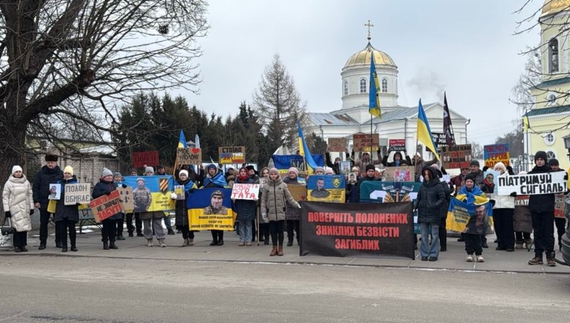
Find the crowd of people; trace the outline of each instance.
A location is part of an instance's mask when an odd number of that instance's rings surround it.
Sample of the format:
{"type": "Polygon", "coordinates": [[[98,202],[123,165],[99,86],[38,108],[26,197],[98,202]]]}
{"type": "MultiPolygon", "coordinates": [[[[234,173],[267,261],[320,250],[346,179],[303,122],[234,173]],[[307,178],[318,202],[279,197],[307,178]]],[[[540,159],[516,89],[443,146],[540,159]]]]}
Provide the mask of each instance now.
{"type": "MultiPolygon", "coordinates": [[[[555,266],[554,224],[558,230],[558,243],[565,232],[566,218],[554,218],[554,194],[531,195],[527,205],[515,206],[516,192],[506,196],[494,195],[493,178],[485,177],[478,160],[472,160],[469,167],[462,168],[459,175],[444,181],[446,170],[438,165],[437,160],[425,161],[417,154],[412,160],[405,152],[395,152],[391,162],[386,154],[381,160],[373,160],[366,151],[357,157],[347,154],[347,159],[351,161],[352,176],[346,175],[346,203],[360,203],[360,186],[363,181],[382,181],[382,170],[374,165],[395,166],[415,166],[416,181],[422,182],[414,204],[421,233],[419,251],[421,261],[437,261],[441,252],[447,251],[447,234],[446,221],[450,199],[454,198],[474,207],[475,212],[466,225],[458,241],[464,241],[468,262],[484,262],[483,249],[489,247],[486,239],[491,223],[487,218],[487,209],[492,207],[494,228],[497,238],[496,250],[510,252],[534,245],[535,256],[528,262],[530,266],[542,264],[545,254],[547,266],[555,266]]],[[[240,246],[251,246],[256,237],[256,228],[259,228],[259,240],[273,246],[269,256],[282,256],[285,233],[287,233],[287,247],[300,242],[301,207],[288,190],[289,185],[301,185],[298,168],[290,167],[283,179],[276,168],[262,168],[258,173],[253,166],[244,165],[235,173],[231,167],[224,174],[218,166],[212,164],[198,171],[191,165],[181,168],[175,176],[176,185],[182,186],[186,197],[201,188],[227,188],[236,183],[245,184],[262,183],[258,200],[233,200],[240,246]]],[[[55,244],[62,252],[77,251],[76,225],[79,220],[79,205],[64,205],[65,186],[78,183],[72,167],[67,165],[62,171],[57,164],[58,156],[47,154],[45,164],[30,183],[18,165],[13,166],[11,174],[3,189],[3,208],[14,230],[13,241],[15,252],[27,252],[27,232],[31,230],[31,216],[37,208],[40,214],[39,251],[46,248],[48,236],[48,224],[52,214],[56,225],[55,244]],[[61,184],[61,198],[55,202],[55,212],[50,212],[49,185],[55,183],[61,184]]],[[[102,221],[101,236],[104,250],[118,249],[117,240],[124,240],[123,232],[125,223],[129,237],[145,237],[148,247],[153,247],[155,236],[160,247],[166,247],[165,236],[176,234],[165,211],[116,213],[102,221]]],[[[194,231],[190,230],[187,203],[173,193],[171,197],[175,202],[175,227],[182,235],[182,247],[194,246],[194,231]]],[[[108,195],[119,187],[126,187],[121,174],[105,168],[93,189],[92,198],[108,195]]],[[[556,159],[547,160],[546,154],[540,151],[535,154],[535,166],[529,173],[544,173],[562,171],[556,159]]],[[[341,174],[340,157],[332,161],[328,152],[325,157],[327,167],[318,167],[313,171],[318,175],[341,174]]],[[[211,246],[222,246],[224,242],[224,230],[211,230],[212,239],[211,246]]],[[[513,169],[498,161],[493,168],[501,176],[514,176],[513,169]]],[[[145,176],[155,175],[154,167],[145,167],[143,176],[137,178],[137,183],[144,184],[145,176]]],[[[165,168],[158,165],[156,175],[165,175],[165,168]]],[[[219,190],[212,193],[212,201],[216,200],[216,194],[222,195],[219,190]]],[[[212,202],[212,210],[223,207],[212,202]]],[[[139,176],[134,168],[129,175],[139,176]]]]}

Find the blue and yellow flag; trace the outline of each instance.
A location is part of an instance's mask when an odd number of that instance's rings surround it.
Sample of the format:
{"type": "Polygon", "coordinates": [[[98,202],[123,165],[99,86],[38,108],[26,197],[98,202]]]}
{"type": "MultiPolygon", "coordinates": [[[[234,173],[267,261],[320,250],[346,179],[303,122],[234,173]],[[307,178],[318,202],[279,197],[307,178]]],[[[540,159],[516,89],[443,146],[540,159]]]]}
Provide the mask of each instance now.
{"type": "Polygon", "coordinates": [[[307,166],[307,170],[308,174],[312,174],[317,167],[317,165],[313,159],[311,155],[305,140],[300,123],[299,121],[298,124],[298,135],[299,151],[299,155],[303,156],[304,159],[307,166]]]}
{"type": "Polygon", "coordinates": [[[417,140],[423,143],[426,147],[430,149],[437,159],[439,160],[440,158],[435,145],[427,117],[424,110],[420,98],[418,108],[417,135],[417,140]]]}
{"type": "Polygon", "coordinates": [[[374,52],[372,51],[371,55],[370,76],[369,85],[370,83],[369,90],[369,113],[377,117],[381,118],[381,113],[379,95],[379,84],[374,61],[374,52]]]}
{"type": "Polygon", "coordinates": [[[529,128],[529,120],[527,115],[526,113],[523,117],[523,132],[527,132],[529,128]]]}
{"type": "Polygon", "coordinates": [[[188,148],[187,145],[187,143],[183,130],[180,130],[180,133],[178,147],[176,148],[188,148]]]}

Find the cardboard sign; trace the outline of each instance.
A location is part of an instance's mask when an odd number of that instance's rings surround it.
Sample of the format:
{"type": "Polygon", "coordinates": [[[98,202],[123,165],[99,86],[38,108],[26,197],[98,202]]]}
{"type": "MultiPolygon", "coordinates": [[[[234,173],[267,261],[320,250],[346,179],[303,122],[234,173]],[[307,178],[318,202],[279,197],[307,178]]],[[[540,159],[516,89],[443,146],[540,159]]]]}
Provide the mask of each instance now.
{"type": "Polygon", "coordinates": [[[406,144],[405,139],[389,139],[389,147],[391,151],[405,151],[406,149],[406,144]]]}
{"type": "Polygon", "coordinates": [[[132,187],[128,187],[124,188],[120,187],[116,189],[118,190],[121,198],[121,201],[124,211],[128,213],[133,212],[134,206],[133,189],[132,187]]]}
{"type": "Polygon", "coordinates": [[[383,180],[390,182],[394,181],[395,182],[411,182],[415,181],[415,166],[402,166],[400,167],[386,167],[384,172],[384,176],[383,180]]]}
{"type": "Polygon", "coordinates": [[[513,192],[515,192],[519,195],[533,195],[552,194],[565,193],[567,189],[567,182],[564,178],[567,173],[563,172],[557,172],[533,174],[506,176],[501,176],[498,180],[498,195],[509,195],[513,192]]]}
{"type": "Polygon", "coordinates": [[[91,199],[91,183],[78,183],[76,184],[68,184],[64,185],[64,205],[88,204],[91,199]]]}
{"type": "Polygon", "coordinates": [[[374,152],[375,151],[378,150],[379,144],[379,134],[365,134],[359,133],[361,134],[353,134],[353,150],[356,152],[362,152],[366,151],[370,152],[371,145],[374,152]]]}
{"type": "Polygon", "coordinates": [[[233,147],[219,147],[218,149],[220,164],[241,164],[245,163],[245,146],[235,146],[233,147]]]}
{"type": "Polygon", "coordinates": [[[484,145],[484,154],[485,166],[490,167],[488,168],[493,168],[497,162],[501,162],[505,164],[505,166],[510,166],[510,159],[509,144],[497,144],[493,145],[484,145]]]}
{"type": "Polygon", "coordinates": [[[158,151],[149,151],[147,152],[133,152],[131,157],[133,165],[136,168],[141,168],[145,166],[145,165],[150,166],[158,166],[159,164],[159,156],[158,151]]]}
{"type": "Polygon", "coordinates": [[[307,200],[307,191],[306,186],[302,185],[296,185],[292,184],[287,186],[294,200],[298,201],[302,201],[307,200]]]}
{"type": "Polygon", "coordinates": [[[347,139],[345,138],[328,138],[328,151],[331,152],[345,152],[347,149],[347,139]]]}
{"type": "Polygon", "coordinates": [[[120,197],[120,194],[118,190],[114,190],[108,195],[104,195],[91,201],[90,205],[95,221],[99,223],[100,222],[118,213],[123,212],[123,209],[120,197]]]}
{"type": "Polygon", "coordinates": [[[452,148],[445,146],[441,147],[440,153],[440,157],[442,162],[443,167],[447,169],[458,168],[469,168],[470,163],[472,159],[472,151],[471,144],[464,145],[456,145],[452,148]]]}
{"type": "Polygon", "coordinates": [[[54,184],[49,184],[49,192],[48,199],[51,200],[60,200],[61,196],[61,184],[52,183],[54,184]]]}
{"type": "Polygon", "coordinates": [[[234,183],[232,187],[231,198],[233,200],[237,199],[244,200],[258,200],[259,194],[260,184],[250,184],[238,183],[234,183]]]}
{"type": "Polygon", "coordinates": [[[177,148],[177,161],[179,165],[197,164],[201,164],[202,161],[201,150],[200,148],[177,148]]]}

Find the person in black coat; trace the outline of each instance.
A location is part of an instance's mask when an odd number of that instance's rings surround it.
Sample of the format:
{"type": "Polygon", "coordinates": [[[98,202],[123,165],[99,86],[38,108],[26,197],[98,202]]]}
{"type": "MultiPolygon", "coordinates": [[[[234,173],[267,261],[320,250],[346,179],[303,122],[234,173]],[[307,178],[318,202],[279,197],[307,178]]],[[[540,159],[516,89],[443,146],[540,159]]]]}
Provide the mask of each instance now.
{"type": "Polygon", "coordinates": [[[359,179],[351,195],[351,203],[359,203],[360,201],[360,187],[362,182],[365,181],[377,181],[381,180],[375,177],[375,166],[372,164],[370,164],[366,166],[366,175],[359,179]]]}
{"type": "MultiPolygon", "coordinates": [[[[116,239],[116,221],[122,217],[122,213],[120,212],[102,221],[103,226],[101,232],[102,236],[103,248],[105,250],[114,249],[118,249],[115,243],[116,239]]],[[[116,190],[116,186],[113,182],[113,174],[108,168],[104,168],[101,175],[100,181],[95,186],[92,193],[93,200],[104,195],[110,195],[112,191],[116,190]]]]}
{"type": "Polygon", "coordinates": [[[183,186],[184,193],[185,199],[178,199],[178,195],[176,193],[172,193],[171,198],[176,200],[175,205],[175,221],[176,229],[182,231],[183,241],[182,247],[193,246],[194,232],[189,230],[188,210],[187,205],[187,201],[188,197],[197,186],[196,186],[195,182],[189,179],[189,174],[187,170],[184,169],[179,171],[178,178],[175,185],[179,185],[183,186]]]}
{"type": "Polygon", "coordinates": [[[62,246],[62,252],[68,252],[67,236],[69,232],[70,243],[71,251],[78,251],[76,244],[76,230],[75,226],[79,219],[79,213],[78,208],[79,204],[71,205],[65,205],[65,185],[78,184],[78,181],[71,166],[65,166],[64,171],[63,179],[57,183],[61,183],[61,198],[57,202],[54,218],[56,226],[56,233],[61,240],[62,246]]]}
{"type": "MultiPolygon", "coordinates": [[[[556,265],[555,261],[554,242],[554,218],[555,194],[544,194],[542,195],[530,195],[528,207],[531,213],[532,222],[534,234],[535,252],[535,256],[529,261],[529,265],[543,265],[543,253],[546,253],[547,261],[547,265],[552,267],[556,265]]],[[[536,166],[527,174],[538,174],[551,172],[551,169],[547,163],[547,154],[543,151],[537,151],[534,158],[536,166]]]]}
{"type": "MultiPolygon", "coordinates": [[[[402,153],[398,151],[394,153],[393,160],[392,162],[388,162],[389,152],[392,150],[389,150],[388,154],[385,155],[382,160],[382,164],[386,167],[393,167],[402,166],[401,163],[405,161],[407,165],[412,165],[412,162],[409,156],[405,155],[405,160],[402,156],[402,153]]],[[[404,154],[406,154],[406,152],[404,149],[404,154]]]]}
{"type": "Polygon", "coordinates": [[[443,172],[444,170],[440,168],[438,164],[434,164],[429,167],[434,169],[440,182],[438,183],[441,185],[445,195],[445,203],[441,206],[440,211],[439,237],[440,245],[440,252],[445,252],[447,249],[447,234],[446,223],[448,208],[450,200],[451,194],[451,189],[447,182],[441,180],[443,176],[443,172]]]}
{"type": "Polygon", "coordinates": [[[437,261],[439,254],[439,225],[441,221],[441,209],[445,203],[445,195],[444,190],[434,169],[430,167],[424,167],[422,173],[424,181],[420,187],[415,204],[418,211],[418,222],[421,228],[421,238],[420,253],[422,261],[437,261]],[[428,241],[431,233],[431,243],[428,241]]]}
{"type": "MultiPolygon", "coordinates": [[[[47,210],[49,199],[48,201],[49,191],[49,184],[57,183],[63,179],[63,172],[57,164],[58,156],[49,154],[45,154],[45,159],[46,165],[42,167],[42,169],[36,173],[33,184],[33,196],[35,207],[40,210],[40,245],[38,249],[41,250],[45,249],[48,235],[48,227],[50,214],[47,210]]],[[[58,234],[56,233],[55,238],[56,248],[62,248],[62,244],[58,234]]]]}
{"type": "MultiPolygon", "coordinates": [[[[238,230],[240,242],[239,242],[238,246],[251,246],[253,239],[253,221],[255,220],[257,208],[257,203],[255,200],[235,199],[234,202],[237,212],[238,230]]],[[[238,175],[234,183],[234,184],[253,184],[256,182],[249,176],[247,168],[243,167],[238,171],[238,175]]]]}

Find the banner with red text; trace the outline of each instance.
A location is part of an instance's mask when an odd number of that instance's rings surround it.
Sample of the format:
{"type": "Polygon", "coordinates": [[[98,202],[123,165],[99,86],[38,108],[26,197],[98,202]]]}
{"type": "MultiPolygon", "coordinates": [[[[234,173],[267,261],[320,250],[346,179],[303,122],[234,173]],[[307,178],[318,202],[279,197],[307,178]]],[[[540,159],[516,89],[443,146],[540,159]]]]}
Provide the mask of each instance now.
{"type": "Polygon", "coordinates": [[[366,204],[353,203],[343,204],[341,209],[337,203],[317,202],[301,202],[302,209],[301,226],[301,241],[300,252],[301,256],[310,255],[333,256],[341,257],[370,255],[371,256],[388,255],[408,257],[414,259],[413,221],[412,202],[398,203],[366,204]]]}

